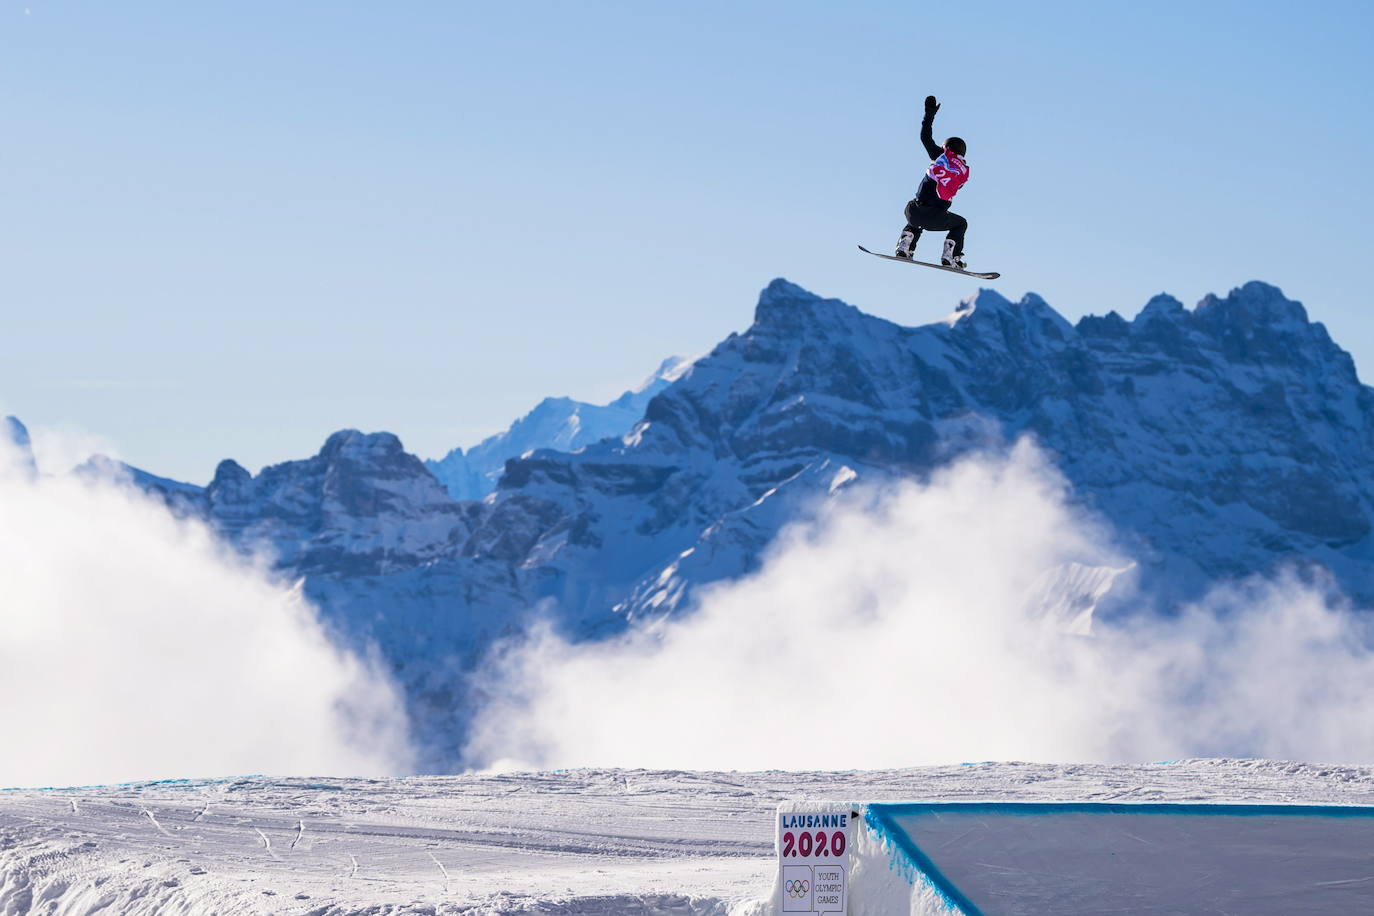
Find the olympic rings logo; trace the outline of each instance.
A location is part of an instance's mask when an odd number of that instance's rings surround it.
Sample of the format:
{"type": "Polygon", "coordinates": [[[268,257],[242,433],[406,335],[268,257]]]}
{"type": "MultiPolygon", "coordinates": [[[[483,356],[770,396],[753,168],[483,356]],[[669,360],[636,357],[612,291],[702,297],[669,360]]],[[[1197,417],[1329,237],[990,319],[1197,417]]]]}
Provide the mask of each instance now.
{"type": "Polygon", "coordinates": [[[790,897],[795,899],[807,896],[810,891],[810,881],[803,879],[790,880],[785,883],[786,894],[790,897]]]}

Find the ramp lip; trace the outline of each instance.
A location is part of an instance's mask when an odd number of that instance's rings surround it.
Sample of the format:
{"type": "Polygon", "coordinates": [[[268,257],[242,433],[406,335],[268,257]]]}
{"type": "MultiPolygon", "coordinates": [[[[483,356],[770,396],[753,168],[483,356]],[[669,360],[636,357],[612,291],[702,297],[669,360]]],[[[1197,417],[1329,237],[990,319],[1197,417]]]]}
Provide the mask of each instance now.
{"type": "Polygon", "coordinates": [[[1276,816],[1350,818],[1374,818],[1374,806],[1369,805],[1196,802],[1008,802],[955,802],[869,803],[864,806],[864,821],[879,835],[899,850],[951,909],[965,916],[987,916],[935,864],[917,845],[908,832],[897,826],[894,819],[901,816],[961,812],[979,812],[1017,816],[1065,814],[1193,815],[1247,817],[1276,816]]]}
{"type": "Polygon", "coordinates": [[[869,811],[879,809],[894,816],[971,811],[1016,815],[1043,814],[1140,814],[1262,816],[1374,817],[1374,805],[1307,804],[1206,802],[1032,802],[954,802],[870,803],[866,806],[869,811]]]}
{"type": "Polygon", "coordinates": [[[986,916],[983,912],[967,898],[949,878],[945,876],[915,843],[907,832],[899,829],[891,818],[906,813],[919,813],[929,810],[933,806],[918,804],[907,805],[874,803],[866,806],[864,813],[864,820],[874,832],[895,846],[924,878],[944,901],[948,908],[965,916],[986,916]]]}

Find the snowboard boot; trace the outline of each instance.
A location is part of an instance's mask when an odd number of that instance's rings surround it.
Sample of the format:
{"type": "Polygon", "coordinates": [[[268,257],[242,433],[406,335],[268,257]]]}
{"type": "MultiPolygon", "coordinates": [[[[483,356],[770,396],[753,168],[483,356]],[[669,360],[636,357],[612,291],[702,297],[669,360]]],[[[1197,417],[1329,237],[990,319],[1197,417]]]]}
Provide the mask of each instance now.
{"type": "Polygon", "coordinates": [[[955,243],[951,240],[946,239],[941,259],[942,266],[962,270],[966,270],[966,265],[963,253],[957,254],[954,253],[955,243]]]}
{"type": "Polygon", "coordinates": [[[904,230],[901,235],[897,244],[895,252],[895,257],[906,259],[912,258],[917,236],[909,230],[904,230]]]}

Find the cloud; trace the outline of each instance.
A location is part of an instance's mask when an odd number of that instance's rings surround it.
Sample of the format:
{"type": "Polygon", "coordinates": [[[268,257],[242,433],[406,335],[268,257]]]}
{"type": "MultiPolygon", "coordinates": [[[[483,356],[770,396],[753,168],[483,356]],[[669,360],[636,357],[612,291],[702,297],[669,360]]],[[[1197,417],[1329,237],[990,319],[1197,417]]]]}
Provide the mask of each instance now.
{"type": "MultiPolygon", "coordinates": [[[[173,518],[160,503],[117,481],[34,475],[24,469],[16,448],[0,442],[0,743],[0,785],[66,785],[154,778],[247,774],[381,774],[405,771],[410,760],[406,724],[396,690],[369,662],[333,644],[300,590],[274,580],[262,569],[227,551],[204,524],[173,518]]],[[[48,454],[68,454],[70,450],[50,442],[48,454]]]]}
{"type": "Polygon", "coordinates": [[[44,426],[30,430],[32,452],[37,465],[48,473],[64,474],[98,453],[116,461],[120,457],[115,443],[107,438],[72,426],[44,426]]]}
{"type": "Polygon", "coordinates": [[[1329,597],[1327,590],[1284,575],[1221,586],[1199,604],[1169,618],[1087,628],[1073,613],[1133,564],[1113,547],[1112,531],[1073,506],[1066,482],[1032,444],[1024,441],[1006,453],[965,459],[920,483],[849,494],[830,503],[817,520],[782,532],[758,574],[702,592],[695,613],[603,643],[571,645],[547,628],[492,659],[493,700],[479,715],[468,758],[491,767],[604,765],[685,768],[873,768],[994,759],[1053,761],[1142,761],[1194,755],[1257,755],[1338,761],[1374,761],[1374,730],[1365,704],[1374,691],[1374,658],[1362,620],[1329,597]]]}

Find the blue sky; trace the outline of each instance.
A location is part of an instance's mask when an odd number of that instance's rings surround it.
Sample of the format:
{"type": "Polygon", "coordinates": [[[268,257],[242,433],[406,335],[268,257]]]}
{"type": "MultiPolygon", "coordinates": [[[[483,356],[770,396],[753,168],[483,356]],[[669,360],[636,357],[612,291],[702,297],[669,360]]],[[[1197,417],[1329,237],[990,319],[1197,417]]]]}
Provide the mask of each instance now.
{"type": "Polygon", "coordinates": [[[36,425],[87,430],[114,442],[125,459],[155,472],[203,483],[223,456],[252,467],[313,453],[335,428],[391,429],[422,457],[478,441],[550,394],[608,400],[672,353],[697,353],[749,323],[757,291],[776,275],[908,325],[938,319],[977,282],[866,258],[853,245],[891,246],[925,161],[917,139],[921,98],[935,92],[943,103],[935,131],[967,138],[972,175],[955,208],[969,219],[970,266],[1003,273],[992,285],[1011,298],[1033,289],[1071,318],[1116,308],[1129,316],[1160,290],[1193,302],[1258,277],[1305,303],[1365,368],[1374,360],[1374,328],[1362,275],[1374,206],[1374,67],[1365,47],[1374,17],[1370,3],[897,3],[225,3],[0,1],[0,65],[6,125],[1,158],[0,407],[36,425]]]}

